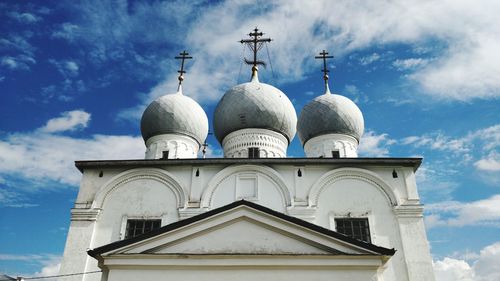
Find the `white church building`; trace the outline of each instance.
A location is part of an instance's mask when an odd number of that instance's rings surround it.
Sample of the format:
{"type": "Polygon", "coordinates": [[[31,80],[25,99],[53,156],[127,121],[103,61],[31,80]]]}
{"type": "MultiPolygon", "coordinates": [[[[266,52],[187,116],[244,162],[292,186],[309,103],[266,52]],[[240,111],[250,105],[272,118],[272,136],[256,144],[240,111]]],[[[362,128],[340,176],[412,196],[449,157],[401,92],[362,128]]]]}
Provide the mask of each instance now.
{"type": "Polygon", "coordinates": [[[251,38],[240,41],[253,49],[251,81],[233,87],[226,92],[214,111],[213,131],[224,151],[224,158],[197,158],[205,143],[209,128],[207,115],[198,103],[182,92],[184,60],[190,58],[186,52],[181,53],[182,64],[177,92],[159,97],[149,105],[142,116],[141,131],[146,145],[145,160],[115,160],[77,161],[76,166],[82,173],[80,189],[73,209],[60,274],[92,272],[88,274],[71,276],[63,280],[107,281],[152,280],[250,280],[269,281],[273,280],[434,281],[431,258],[423,222],[423,207],[420,202],[414,174],[421,163],[421,158],[357,158],[357,148],[364,129],[362,112],[349,98],[329,92],[326,64],[327,54],[324,50],[317,58],[323,59],[325,90],[303,108],[298,117],[288,97],[275,86],[259,82],[257,52],[268,40],[256,29],[249,34],[251,38]],[[306,158],[287,158],[286,150],[296,133],[303,146],[306,158]]]}

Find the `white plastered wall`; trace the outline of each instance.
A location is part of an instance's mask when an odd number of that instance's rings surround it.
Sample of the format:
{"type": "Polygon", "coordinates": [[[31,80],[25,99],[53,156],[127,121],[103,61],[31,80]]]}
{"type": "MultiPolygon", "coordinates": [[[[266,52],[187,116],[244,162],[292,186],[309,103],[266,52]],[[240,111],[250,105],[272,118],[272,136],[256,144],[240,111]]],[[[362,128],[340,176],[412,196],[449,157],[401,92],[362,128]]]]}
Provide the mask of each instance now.
{"type": "MultiPolygon", "coordinates": [[[[195,215],[240,199],[249,200],[278,211],[310,221],[327,228],[333,229],[332,220],[336,215],[367,216],[372,230],[372,242],[377,245],[396,249],[398,253],[385,265],[384,281],[418,280],[433,280],[432,269],[419,201],[412,167],[367,166],[363,168],[344,168],[333,165],[317,165],[311,164],[298,166],[283,164],[267,166],[261,165],[201,165],[167,166],[160,168],[127,169],[126,167],[100,170],[96,169],[85,170],[76,205],[80,213],[89,213],[94,220],[73,220],[69,232],[61,273],[89,271],[97,269],[97,263],[84,252],[89,248],[94,248],[120,239],[124,216],[162,216],[163,224],[195,215]],[[163,180],[142,177],[149,174],[163,174],[163,180]],[[335,178],[344,175],[340,180],[330,181],[329,177],[335,178]],[[86,259],[88,264],[81,266],[81,259],[86,259]],[[392,171],[397,171],[398,177],[393,179],[392,171]],[[104,171],[103,176],[99,177],[100,171],[104,171]],[[113,190],[112,185],[120,186],[113,190]]],[[[100,280],[98,275],[90,276],[85,280],[100,280]]],[[[72,280],[82,280],[81,276],[72,280]]]]}

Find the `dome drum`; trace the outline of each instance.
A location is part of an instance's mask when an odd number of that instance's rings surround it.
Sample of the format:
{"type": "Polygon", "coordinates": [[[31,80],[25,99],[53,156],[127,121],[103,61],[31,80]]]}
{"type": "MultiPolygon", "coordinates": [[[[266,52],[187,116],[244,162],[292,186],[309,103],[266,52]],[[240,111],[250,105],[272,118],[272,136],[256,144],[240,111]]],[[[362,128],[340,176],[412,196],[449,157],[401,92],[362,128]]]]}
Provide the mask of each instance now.
{"type": "Polygon", "coordinates": [[[254,158],[282,158],[286,157],[286,152],[288,145],[288,141],[282,134],[266,129],[242,129],[231,133],[224,138],[222,144],[224,151],[224,157],[229,158],[249,158],[249,152],[251,148],[258,148],[258,156],[254,158]]]}
{"type": "Polygon", "coordinates": [[[150,138],[146,141],[146,145],[147,149],[145,155],[145,159],[177,159],[196,158],[199,150],[199,144],[193,138],[177,134],[164,134],[160,135],[157,135],[150,138]]]}
{"type": "Polygon", "coordinates": [[[304,150],[306,157],[313,158],[354,158],[358,157],[357,150],[358,146],[358,142],[355,138],[348,135],[338,134],[325,134],[309,139],[304,145],[304,150]]]}

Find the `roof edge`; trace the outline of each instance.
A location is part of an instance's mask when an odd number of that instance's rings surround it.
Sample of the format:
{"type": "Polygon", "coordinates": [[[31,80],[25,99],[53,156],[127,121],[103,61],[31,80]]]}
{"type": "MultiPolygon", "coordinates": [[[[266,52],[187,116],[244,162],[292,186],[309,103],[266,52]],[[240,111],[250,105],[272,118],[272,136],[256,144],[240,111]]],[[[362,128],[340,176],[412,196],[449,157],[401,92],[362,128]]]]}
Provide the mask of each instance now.
{"type": "Polygon", "coordinates": [[[363,166],[394,166],[413,167],[413,171],[416,172],[422,163],[423,158],[257,158],[253,159],[245,158],[193,158],[189,159],[141,159],[119,160],[83,160],[75,161],[75,165],[81,173],[87,168],[111,168],[125,166],[131,168],[179,165],[236,165],[240,164],[269,165],[339,165],[356,167],[363,166]]]}

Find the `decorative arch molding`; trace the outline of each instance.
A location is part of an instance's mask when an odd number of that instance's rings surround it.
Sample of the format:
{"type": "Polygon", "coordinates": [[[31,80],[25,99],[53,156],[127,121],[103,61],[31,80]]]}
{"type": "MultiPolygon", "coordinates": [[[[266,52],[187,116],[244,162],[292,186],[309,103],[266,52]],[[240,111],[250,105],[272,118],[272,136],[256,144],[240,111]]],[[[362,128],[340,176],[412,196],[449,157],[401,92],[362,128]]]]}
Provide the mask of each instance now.
{"type": "Polygon", "coordinates": [[[283,179],[280,174],[273,169],[269,167],[265,166],[251,165],[234,165],[226,168],[217,173],[209,182],[207,185],[207,187],[203,193],[201,199],[201,207],[205,208],[209,208],[211,206],[213,195],[218,186],[226,179],[231,176],[238,173],[243,172],[254,172],[262,174],[268,177],[271,181],[275,183],[278,189],[282,196],[283,201],[285,202],[286,206],[291,206],[291,199],[289,191],[283,179]]]}
{"type": "Polygon", "coordinates": [[[321,193],[326,187],[338,181],[346,179],[350,179],[363,181],[372,185],[378,188],[384,195],[391,206],[397,206],[397,199],[395,194],[393,190],[381,177],[374,173],[370,171],[364,169],[356,168],[340,168],[328,172],[323,175],[314,183],[309,193],[309,206],[316,207],[321,193]]]}
{"type": "Polygon", "coordinates": [[[165,187],[170,189],[175,195],[177,203],[177,207],[180,208],[184,207],[187,197],[185,190],[174,176],[166,171],[156,168],[138,168],[126,171],[117,175],[104,184],[103,186],[97,194],[93,204],[93,208],[102,208],[105,200],[111,192],[127,183],[140,179],[148,179],[157,181],[165,185],[165,187]]]}

